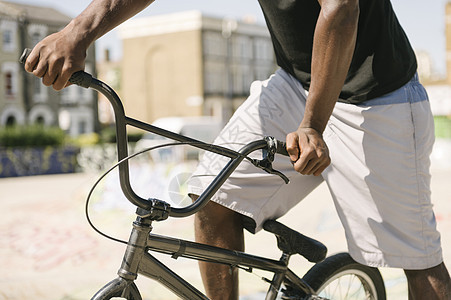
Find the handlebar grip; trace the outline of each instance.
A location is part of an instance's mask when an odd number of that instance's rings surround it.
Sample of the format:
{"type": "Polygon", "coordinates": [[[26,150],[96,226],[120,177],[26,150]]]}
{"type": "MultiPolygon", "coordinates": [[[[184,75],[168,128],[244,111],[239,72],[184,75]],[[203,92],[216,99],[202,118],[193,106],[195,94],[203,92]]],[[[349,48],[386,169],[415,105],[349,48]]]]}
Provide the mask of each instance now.
{"type": "Polygon", "coordinates": [[[27,59],[32,50],[28,48],[25,48],[22,54],[19,59],[19,61],[21,64],[25,64],[25,62],[27,59]]]}
{"type": "Polygon", "coordinates": [[[86,88],[88,88],[92,85],[91,84],[93,78],[90,74],[83,71],[78,71],[74,73],[73,73],[69,80],[70,83],[86,88]]]}
{"type": "MultiPolygon", "coordinates": [[[[83,71],[78,71],[74,73],[73,73],[69,80],[70,83],[86,88],[90,88],[91,84],[93,78],[92,75],[89,74],[83,71]]],[[[22,65],[25,63],[32,50],[28,48],[25,48],[22,54],[19,59],[19,61],[22,65]]]]}
{"type": "Polygon", "coordinates": [[[277,140],[276,143],[276,153],[278,153],[282,155],[289,156],[289,155],[286,148],[287,147],[286,142],[281,141],[277,140]]]}

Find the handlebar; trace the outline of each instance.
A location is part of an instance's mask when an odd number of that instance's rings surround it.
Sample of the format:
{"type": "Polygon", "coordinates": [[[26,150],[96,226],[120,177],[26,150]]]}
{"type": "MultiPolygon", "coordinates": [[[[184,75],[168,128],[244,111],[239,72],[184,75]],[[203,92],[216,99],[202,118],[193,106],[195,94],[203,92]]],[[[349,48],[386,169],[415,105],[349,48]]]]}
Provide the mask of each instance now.
{"type": "MultiPolygon", "coordinates": [[[[176,217],[185,217],[193,214],[203,208],[236,168],[241,163],[243,159],[247,159],[256,166],[270,173],[278,175],[288,184],[288,178],[280,172],[272,169],[272,162],[276,153],[288,156],[285,142],[279,141],[271,137],[249,143],[243,147],[238,152],[224,147],[210,144],[181,135],[146,123],[126,116],[122,102],[114,90],[105,83],[95,78],[91,75],[83,71],[77,71],[70,77],[69,82],[84,88],[91,88],[103,94],[110,102],[113,108],[115,118],[116,130],[117,149],[119,165],[119,176],[121,188],[126,198],[137,207],[146,211],[151,211],[160,210],[166,214],[162,219],[167,218],[167,216],[176,217]],[[170,207],[166,202],[155,199],[144,199],[137,195],[131,187],[129,173],[127,138],[126,125],[134,127],[177,141],[184,143],[188,143],[195,147],[227,157],[231,159],[214,180],[199,197],[195,202],[188,206],[181,208],[170,207]],[[262,160],[251,159],[247,157],[248,154],[259,149],[266,151],[266,157],[262,160]]],[[[32,50],[26,48],[19,59],[20,63],[24,64],[32,50]]]]}

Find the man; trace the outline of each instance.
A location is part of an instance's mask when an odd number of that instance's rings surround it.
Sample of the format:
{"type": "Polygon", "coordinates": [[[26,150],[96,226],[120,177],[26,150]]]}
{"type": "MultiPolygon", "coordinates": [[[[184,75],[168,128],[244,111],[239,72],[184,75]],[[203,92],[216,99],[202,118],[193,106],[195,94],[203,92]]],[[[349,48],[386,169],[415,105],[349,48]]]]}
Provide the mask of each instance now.
{"type": "MultiPolygon", "coordinates": [[[[433,143],[433,121],[426,94],[415,74],[417,65],[414,54],[388,0],[259,0],[270,31],[280,69],[269,80],[254,83],[248,100],[239,108],[216,141],[231,147],[250,141],[261,135],[272,135],[280,139],[285,138],[292,163],[280,158],[275,162],[277,167],[289,175],[292,184],[286,185],[275,177],[269,177],[243,164],[203,210],[197,214],[195,224],[197,241],[238,250],[244,250],[243,227],[254,232],[260,230],[264,220],[279,217],[298,202],[325,178],[346,231],[349,250],[354,259],[368,265],[404,268],[409,284],[409,299],[451,299],[450,277],[443,263],[439,236],[430,202],[429,156],[433,143]]],[[[68,79],[73,72],[83,69],[86,49],[96,39],[149,5],[153,1],[135,0],[94,0],[87,9],[60,32],[46,38],[34,48],[26,63],[26,70],[43,79],[43,83],[58,90],[66,86],[68,79]]],[[[208,296],[213,299],[238,299],[237,271],[225,266],[200,263],[201,271],[208,296]]],[[[195,174],[211,173],[222,160],[213,155],[206,155],[195,174]]],[[[193,177],[192,194],[199,194],[208,182],[207,176],[193,177]]]]}

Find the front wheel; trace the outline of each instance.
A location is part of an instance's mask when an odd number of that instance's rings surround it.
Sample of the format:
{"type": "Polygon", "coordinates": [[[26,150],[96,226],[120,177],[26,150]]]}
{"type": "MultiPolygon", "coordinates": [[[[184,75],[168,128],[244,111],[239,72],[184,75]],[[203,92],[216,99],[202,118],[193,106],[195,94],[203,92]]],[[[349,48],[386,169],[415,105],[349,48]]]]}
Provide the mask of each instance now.
{"type": "Polygon", "coordinates": [[[320,299],[332,299],[336,300],[347,299],[386,300],[386,295],[385,286],[381,275],[378,269],[360,264],[354,261],[348,253],[340,253],[329,257],[322,262],[317,264],[311,268],[303,278],[317,293],[320,299]]]}
{"type": "Polygon", "coordinates": [[[102,300],[117,299],[138,300],[142,300],[142,298],[137,287],[133,281],[128,281],[119,277],[118,277],[107,284],[92,297],[91,300],[102,300]]]}

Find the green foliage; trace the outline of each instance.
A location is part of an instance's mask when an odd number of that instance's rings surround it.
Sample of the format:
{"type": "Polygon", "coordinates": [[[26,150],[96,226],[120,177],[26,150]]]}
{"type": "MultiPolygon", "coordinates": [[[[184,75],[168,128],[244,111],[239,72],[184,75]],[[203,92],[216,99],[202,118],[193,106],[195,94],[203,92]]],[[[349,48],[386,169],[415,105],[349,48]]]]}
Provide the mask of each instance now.
{"type": "Polygon", "coordinates": [[[79,147],[89,146],[99,144],[100,140],[99,134],[95,133],[85,133],[87,134],[82,134],[76,137],[77,138],[70,139],[70,143],[75,145],[79,147]]]}
{"type": "Polygon", "coordinates": [[[434,116],[435,128],[435,134],[437,138],[443,138],[450,139],[451,137],[451,116],[434,116]]]}
{"type": "Polygon", "coordinates": [[[113,127],[107,127],[103,129],[102,129],[100,133],[100,142],[103,143],[115,143],[116,141],[116,135],[115,128],[113,127]]]}
{"type": "MultiPolygon", "coordinates": [[[[105,143],[116,143],[116,131],[115,127],[107,127],[102,130],[100,134],[100,142],[105,143]]],[[[127,133],[128,141],[128,142],[132,143],[136,142],[142,138],[143,134],[142,132],[133,131],[127,133]]]]}
{"type": "Polygon", "coordinates": [[[51,146],[58,146],[63,145],[65,139],[65,135],[64,131],[59,128],[53,127],[47,127],[40,125],[35,125],[31,126],[20,126],[4,127],[0,128],[0,147],[28,147],[32,146],[36,147],[51,146]]]}
{"type": "Polygon", "coordinates": [[[128,141],[132,143],[136,142],[142,138],[143,137],[143,133],[139,132],[131,132],[129,133],[128,134],[128,141]]]}

